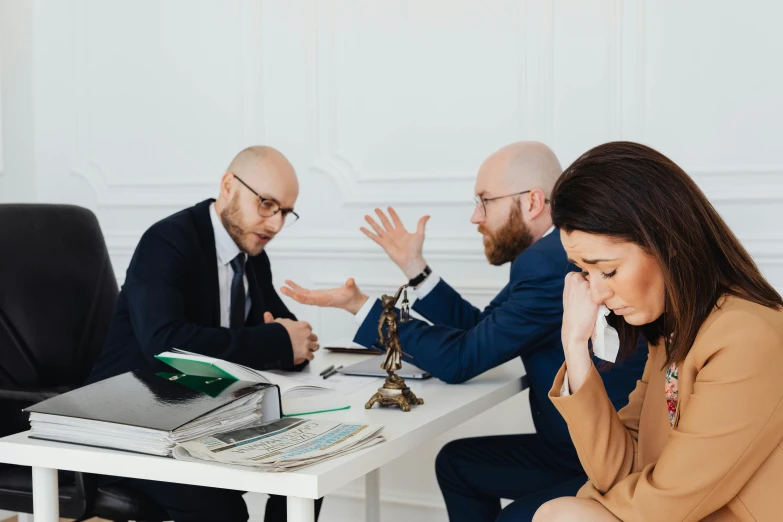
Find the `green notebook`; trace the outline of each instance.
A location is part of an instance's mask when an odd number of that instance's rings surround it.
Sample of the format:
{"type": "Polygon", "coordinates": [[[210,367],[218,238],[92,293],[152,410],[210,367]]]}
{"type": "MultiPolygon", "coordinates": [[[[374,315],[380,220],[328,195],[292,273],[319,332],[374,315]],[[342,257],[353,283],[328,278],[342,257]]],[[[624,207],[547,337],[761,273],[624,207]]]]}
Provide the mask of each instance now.
{"type": "Polygon", "coordinates": [[[166,378],[174,379],[184,385],[204,392],[209,395],[219,388],[239,380],[250,382],[259,382],[275,384],[280,390],[284,416],[295,416],[343,410],[350,408],[346,396],[319,384],[317,379],[305,382],[274,373],[257,371],[231,362],[182,351],[175,350],[159,354],[154,357],[180,372],[180,374],[166,373],[166,378]],[[308,389],[303,395],[303,389],[308,389]],[[199,389],[205,387],[209,389],[199,389]]]}

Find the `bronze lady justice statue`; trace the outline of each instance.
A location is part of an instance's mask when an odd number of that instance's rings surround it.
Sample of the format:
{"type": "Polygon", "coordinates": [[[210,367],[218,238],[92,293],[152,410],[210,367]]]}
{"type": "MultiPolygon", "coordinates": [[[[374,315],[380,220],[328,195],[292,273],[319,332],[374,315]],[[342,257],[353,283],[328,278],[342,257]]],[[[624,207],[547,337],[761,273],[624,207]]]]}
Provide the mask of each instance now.
{"type": "MultiPolygon", "coordinates": [[[[423,404],[423,399],[418,399],[406,385],[404,379],[393,373],[402,367],[402,351],[398,335],[398,317],[394,307],[404,289],[409,285],[404,285],[399,288],[394,296],[383,295],[381,299],[383,310],[380,317],[378,327],[379,342],[386,348],[386,355],[380,367],[387,371],[388,376],[384,384],[372,398],[364,406],[369,409],[377,402],[382,405],[392,406],[397,405],[405,412],[410,411],[410,406],[423,404]]],[[[408,321],[407,294],[403,301],[403,308],[401,321],[408,321]]]]}

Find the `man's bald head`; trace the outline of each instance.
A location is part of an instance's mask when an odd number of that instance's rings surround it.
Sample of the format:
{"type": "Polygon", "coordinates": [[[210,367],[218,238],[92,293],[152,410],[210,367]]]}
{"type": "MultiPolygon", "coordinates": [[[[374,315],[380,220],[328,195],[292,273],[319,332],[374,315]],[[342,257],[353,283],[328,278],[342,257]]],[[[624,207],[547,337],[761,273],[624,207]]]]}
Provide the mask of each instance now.
{"type": "Polygon", "coordinates": [[[269,146],[252,146],[241,151],[231,162],[221,181],[219,195],[215,205],[215,209],[229,234],[243,251],[251,255],[258,255],[269,241],[287,224],[296,219],[292,214],[299,192],[299,184],[293,166],[281,152],[269,146]]]}
{"type": "Polygon", "coordinates": [[[503,147],[486,159],[480,167],[475,186],[475,191],[478,201],[471,220],[483,237],[486,256],[491,263],[497,265],[512,261],[531,244],[541,238],[552,226],[551,213],[548,201],[556,181],[563,171],[553,151],[544,144],[536,142],[518,142],[503,147]]]}
{"type": "Polygon", "coordinates": [[[485,160],[480,169],[477,181],[477,190],[480,184],[484,187],[512,192],[534,189],[540,189],[548,199],[556,181],[562,173],[562,168],[554,152],[542,142],[524,141],[510,144],[500,149],[485,160]]]}
{"type": "Polygon", "coordinates": [[[238,153],[232,161],[227,170],[242,178],[245,182],[258,181],[263,177],[279,177],[282,181],[294,184],[298,191],[298,181],[293,167],[286,157],[275,148],[267,146],[251,146],[238,153]]]}

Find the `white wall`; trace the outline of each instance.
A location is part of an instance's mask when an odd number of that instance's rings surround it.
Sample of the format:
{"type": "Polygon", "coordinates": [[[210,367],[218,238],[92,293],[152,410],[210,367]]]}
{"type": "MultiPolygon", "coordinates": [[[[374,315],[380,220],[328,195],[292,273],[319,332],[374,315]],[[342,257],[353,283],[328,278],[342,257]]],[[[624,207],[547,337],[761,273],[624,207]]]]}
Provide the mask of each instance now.
{"type": "MultiPolygon", "coordinates": [[[[661,149],[693,175],[777,287],[783,290],[783,231],[776,221],[783,215],[783,70],[778,65],[783,47],[778,25],[783,9],[778,2],[599,0],[399,0],[391,3],[354,0],[110,1],[0,0],[2,123],[0,200],[70,202],[90,207],[98,214],[120,279],[140,235],[154,221],[216,193],[218,180],[234,153],[249,144],[268,143],[284,151],[296,166],[304,189],[297,207],[303,219],[268,247],[278,283],[286,277],[316,287],[334,286],[352,275],[366,291],[390,291],[404,280],[394,267],[357,229],[374,205],[394,204],[409,225],[423,213],[432,213],[425,250],[429,263],[477,305],[485,304],[502,285],[508,269],[487,267],[478,236],[470,224],[472,180],[482,159],[501,145],[526,138],[549,142],[565,166],[589,147],[613,139],[637,140],[661,149]]],[[[446,519],[432,469],[433,456],[446,440],[464,435],[532,431],[524,394],[382,470],[385,511],[412,520],[446,519]]],[[[350,316],[337,312],[291,307],[327,340],[354,330],[350,316]]],[[[357,513],[361,485],[353,485],[326,507],[325,520],[345,520],[357,513]]]]}
{"type": "Polygon", "coordinates": [[[34,2],[24,2],[13,0],[0,0],[0,202],[33,201],[37,199],[35,179],[34,96],[33,72],[36,62],[34,55],[34,2]]]}

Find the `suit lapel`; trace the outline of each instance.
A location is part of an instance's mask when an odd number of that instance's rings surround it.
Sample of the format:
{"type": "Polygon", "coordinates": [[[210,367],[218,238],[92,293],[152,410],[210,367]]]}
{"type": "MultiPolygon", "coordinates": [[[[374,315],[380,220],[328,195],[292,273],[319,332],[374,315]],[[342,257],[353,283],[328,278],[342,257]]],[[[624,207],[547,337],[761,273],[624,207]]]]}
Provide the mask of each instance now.
{"type": "Polygon", "coordinates": [[[202,251],[204,261],[203,282],[205,295],[204,300],[211,326],[220,326],[220,301],[219,284],[217,272],[217,256],[214,233],[208,207],[214,202],[213,198],[200,203],[193,207],[194,220],[202,251]]]}

